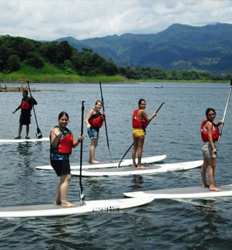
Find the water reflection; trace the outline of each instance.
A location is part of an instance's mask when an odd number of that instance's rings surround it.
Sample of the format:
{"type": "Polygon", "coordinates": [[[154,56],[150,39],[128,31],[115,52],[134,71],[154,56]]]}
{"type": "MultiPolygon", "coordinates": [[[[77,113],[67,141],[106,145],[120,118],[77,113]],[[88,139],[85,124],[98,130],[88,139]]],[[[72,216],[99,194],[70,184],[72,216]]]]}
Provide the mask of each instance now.
{"type": "Polygon", "coordinates": [[[144,186],[142,185],[144,182],[143,177],[140,175],[134,175],[132,181],[132,186],[131,186],[133,191],[137,191],[136,190],[141,188],[144,186]]]}

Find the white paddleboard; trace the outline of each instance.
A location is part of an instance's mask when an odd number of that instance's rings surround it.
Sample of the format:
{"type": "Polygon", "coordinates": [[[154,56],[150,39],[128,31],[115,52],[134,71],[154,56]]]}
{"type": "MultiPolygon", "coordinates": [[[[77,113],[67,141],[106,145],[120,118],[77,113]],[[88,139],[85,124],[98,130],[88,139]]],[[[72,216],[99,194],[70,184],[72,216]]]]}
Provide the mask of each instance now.
{"type": "Polygon", "coordinates": [[[147,191],[129,192],[123,194],[127,197],[144,197],[144,195],[146,195],[151,198],[156,199],[203,199],[219,197],[223,197],[232,196],[232,184],[228,185],[227,185],[219,187],[220,191],[217,192],[211,191],[210,192],[208,188],[199,187],[201,186],[194,187],[176,188],[169,189],[149,190],[147,191]]]}
{"type": "MultiPolygon", "coordinates": [[[[85,169],[89,169],[108,168],[113,168],[118,167],[118,163],[120,162],[116,161],[118,162],[101,163],[95,164],[87,164],[82,166],[84,170],[85,169]]],[[[156,156],[144,157],[142,159],[143,164],[149,164],[162,161],[168,156],[165,155],[160,155],[156,156]]],[[[132,159],[126,159],[121,162],[120,166],[128,166],[132,165],[132,159]]],[[[37,166],[34,168],[41,170],[52,170],[52,167],[49,165],[45,165],[43,166],[37,166]]],[[[71,165],[71,170],[79,170],[79,165],[71,165]]]]}
{"type": "MultiPolygon", "coordinates": [[[[134,168],[133,166],[129,167],[115,168],[108,169],[84,170],[82,172],[82,176],[88,177],[92,177],[113,176],[120,176],[141,175],[149,175],[156,174],[173,171],[177,171],[193,169],[201,166],[203,162],[201,159],[197,161],[180,162],[174,163],[169,163],[156,165],[152,166],[148,166],[144,168],[140,169],[134,168]]],[[[71,174],[79,176],[79,171],[71,171],[71,174]]]]}
{"type": "Polygon", "coordinates": [[[144,197],[140,196],[139,198],[125,198],[121,199],[99,200],[85,201],[83,205],[79,205],[81,204],[76,202],[75,207],[67,208],[63,208],[59,206],[50,204],[38,205],[14,206],[8,207],[4,207],[0,208],[0,218],[28,217],[54,216],[76,215],[80,215],[88,213],[96,213],[109,212],[113,210],[119,210],[124,209],[131,208],[144,205],[151,202],[153,199],[145,195],[144,197]]]}
{"type": "Polygon", "coordinates": [[[32,142],[45,142],[49,141],[49,138],[47,137],[42,137],[44,138],[39,138],[41,139],[37,138],[25,139],[26,138],[18,139],[0,139],[0,144],[6,144],[17,143],[32,142]]]}

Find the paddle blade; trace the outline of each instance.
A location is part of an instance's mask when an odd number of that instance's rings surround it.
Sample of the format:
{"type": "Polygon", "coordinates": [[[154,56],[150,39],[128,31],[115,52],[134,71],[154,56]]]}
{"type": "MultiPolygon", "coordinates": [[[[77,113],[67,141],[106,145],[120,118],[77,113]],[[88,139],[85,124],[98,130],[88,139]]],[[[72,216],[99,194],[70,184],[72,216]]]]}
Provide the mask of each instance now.
{"type": "Polygon", "coordinates": [[[81,201],[84,201],[85,199],[85,194],[83,193],[81,193],[80,198],[81,201]]]}
{"type": "Polygon", "coordinates": [[[38,139],[41,139],[43,136],[41,131],[38,127],[37,129],[36,136],[38,139]]]}

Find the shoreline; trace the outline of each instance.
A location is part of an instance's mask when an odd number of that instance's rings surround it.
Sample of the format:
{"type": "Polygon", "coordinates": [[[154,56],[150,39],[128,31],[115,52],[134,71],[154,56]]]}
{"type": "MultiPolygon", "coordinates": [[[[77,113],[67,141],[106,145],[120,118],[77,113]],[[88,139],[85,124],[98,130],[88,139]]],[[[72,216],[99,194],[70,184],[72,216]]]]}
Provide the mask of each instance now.
{"type": "Polygon", "coordinates": [[[203,80],[183,80],[155,79],[116,79],[108,78],[104,77],[97,77],[97,79],[93,79],[88,77],[85,79],[78,80],[76,79],[65,79],[47,80],[43,79],[39,80],[34,80],[28,77],[29,78],[22,78],[11,80],[13,79],[5,79],[0,77],[0,89],[4,89],[9,84],[15,85],[18,84],[25,84],[27,80],[31,83],[42,84],[97,84],[101,82],[105,84],[116,84],[120,83],[123,84],[148,83],[152,84],[159,83],[159,84],[166,83],[170,84],[175,83],[185,83],[189,84],[196,83],[202,84],[207,83],[227,83],[231,80],[209,80],[211,79],[203,80]]]}
{"type": "Polygon", "coordinates": [[[129,79],[121,75],[104,75],[102,74],[89,76],[87,75],[80,75],[72,73],[54,72],[43,72],[29,71],[25,72],[21,71],[17,71],[19,72],[5,73],[0,72],[0,87],[8,83],[12,84],[16,83],[18,84],[22,84],[28,81],[32,83],[56,83],[56,84],[60,83],[64,84],[67,83],[82,84],[86,83],[91,84],[102,82],[103,83],[125,83],[130,84],[142,82],[145,83],[161,83],[159,84],[166,83],[225,83],[229,81],[224,79],[196,79],[192,80],[186,79],[180,79],[176,80],[170,79],[156,79],[152,78],[148,79],[147,78],[143,79],[129,79]]]}

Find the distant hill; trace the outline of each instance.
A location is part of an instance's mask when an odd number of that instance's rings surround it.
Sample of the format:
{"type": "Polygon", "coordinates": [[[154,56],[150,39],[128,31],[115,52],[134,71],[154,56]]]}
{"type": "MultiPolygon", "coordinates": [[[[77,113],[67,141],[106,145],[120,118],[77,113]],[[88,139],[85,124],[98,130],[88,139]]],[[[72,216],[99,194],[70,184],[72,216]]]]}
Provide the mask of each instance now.
{"type": "Polygon", "coordinates": [[[61,38],[60,41],[68,41],[70,45],[78,49],[85,48],[90,48],[105,58],[110,59],[118,65],[123,66],[132,66],[155,67],[163,69],[194,70],[201,70],[213,73],[228,73],[232,72],[232,24],[218,23],[200,27],[178,24],[174,24],[165,30],[156,34],[145,34],[147,35],[130,34],[116,35],[90,39],[78,40],[72,37],[61,38]]]}
{"type": "Polygon", "coordinates": [[[108,61],[90,49],[85,49],[78,51],[69,45],[67,41],[55,42],[40,42],[21,37],[12,37],[7,35],[5,36],[0,36],[0,72],[9,73],[19,71],[26,67],[30,67],[33,69],[42,70],[45,66],[50,69],[48,73],[54,73],[54,71],[62,73],[70,73],[84,75],[114,75],[118,73],[118,68],[110,61],[108,61]],[[51,68],[54,68],[53,72],[51,72],[51,68]]]}

